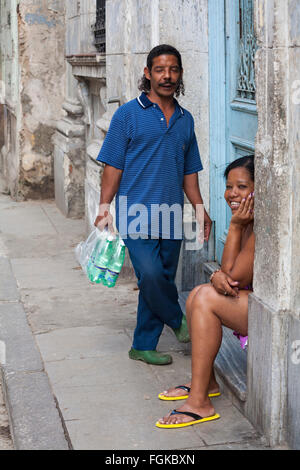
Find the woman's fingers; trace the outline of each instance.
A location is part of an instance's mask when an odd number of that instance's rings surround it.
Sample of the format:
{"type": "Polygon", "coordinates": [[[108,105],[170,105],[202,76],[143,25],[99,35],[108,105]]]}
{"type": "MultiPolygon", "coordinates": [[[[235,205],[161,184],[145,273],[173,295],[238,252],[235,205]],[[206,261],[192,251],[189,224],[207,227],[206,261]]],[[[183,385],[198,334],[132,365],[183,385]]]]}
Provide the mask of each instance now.
{"type": "Polygon", "coordinates": [[[249,215],[253,215],[254,205],[253,193],[250,193],[247,198],[245,198],[241,201],[240,208],[240,216],[247,218],[249,218],[249,215]]]}
{"type": "Polygon", "coordinates": [[[238,297],[238,289],[234,288],[231,288],[229,284],[228,285],[226,288],[224,292],[224,295],[227,295],[234,297],[238,297]],[[226,291],[228,293],[226,294],[225,293],[226,291]]]}
{"type": "Polygon", "coordinates": [[[251,197],[251,192],[246,199],[243,211],[243,215],[247,215],[250,209],[251,197]]]}
{"type": "Polygon", "coordinates": [[[245,208],[246,201],[245,197],[241,202],[237,212],[238,213],[242,214],[245,208]]]}
{"type": "Polygon", "coordinates": [[[238,287],[236,286],[232,287],[228,282],[224,282],[216,289],[218,292],[219,293],[226,296],[238,297],[238,287]]]}
{"type": "Polygon", "coordinates": [[[253,214],[254,210],[254,197],[252,194],[250,209],[250,213],[253,214]]]}

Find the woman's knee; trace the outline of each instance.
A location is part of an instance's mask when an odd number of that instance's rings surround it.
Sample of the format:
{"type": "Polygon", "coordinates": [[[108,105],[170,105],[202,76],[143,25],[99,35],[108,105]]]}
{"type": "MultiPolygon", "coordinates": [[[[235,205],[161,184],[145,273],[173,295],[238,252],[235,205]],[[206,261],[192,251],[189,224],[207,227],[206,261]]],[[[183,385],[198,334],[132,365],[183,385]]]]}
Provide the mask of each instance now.
{"type": "Polygon", "coordinates": [[[190,316],[191,312],[191,308],[193,301],[193,300],[199,289],[201,289],[202,286],[200,285],[198,286],[197,286],[193,289],[192,290],[189,295],[186,301],[186,312],[187,316],[190,316]]]}
{"type": "Polygon", "coordinates": [[[216,297],[216,292],[214,288],[211,284],[205,284],[201,285],[197,292],[195,293],[192,304],[196,306],[202,305],[206,305],[209,303],[215,302],[214,301],[216,297]]]}
{"type": "Polygon", "coordinates": [[[203,305],[207,305],[205,300],[203,299],[207,299],[210,294],[210,288],[213,287],[209,284],[203,284],[194,288],[190,293],[188,298],[186,302],[186,313],[188,322],[190,322],[193,314],[193,311],[196,306],[197,312],[200,303],[203,307],[203,305]]]}
{"type": "Polygon", "coordinates": [[[186,306],[190,305],[192,303],[193,299],[197,292],[202,286],[200,285],[193,288],[188,297],[186,301],[186,306]]]}

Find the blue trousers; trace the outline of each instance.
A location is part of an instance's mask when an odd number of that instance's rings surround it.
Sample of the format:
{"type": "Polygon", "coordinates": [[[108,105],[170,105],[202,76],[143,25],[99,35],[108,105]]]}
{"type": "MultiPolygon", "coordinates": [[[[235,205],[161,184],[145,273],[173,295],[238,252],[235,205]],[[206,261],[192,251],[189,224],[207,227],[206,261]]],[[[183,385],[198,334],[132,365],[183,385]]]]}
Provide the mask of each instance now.
{"type": "Polygon", "coordinates": [[[165,324],[173,328],[179,328],[181,324],[183,313],[178,302],[178,294],[175,282],[176,273],[179,257],[181,244],[181,240],[151,239],[135,239],[128,238],[123,240],[128,249],[130,257],[138,280],[139,294],[137,317],[137,324],[135,330],[132,348],[139,350],[155,350],[165,324]]]}

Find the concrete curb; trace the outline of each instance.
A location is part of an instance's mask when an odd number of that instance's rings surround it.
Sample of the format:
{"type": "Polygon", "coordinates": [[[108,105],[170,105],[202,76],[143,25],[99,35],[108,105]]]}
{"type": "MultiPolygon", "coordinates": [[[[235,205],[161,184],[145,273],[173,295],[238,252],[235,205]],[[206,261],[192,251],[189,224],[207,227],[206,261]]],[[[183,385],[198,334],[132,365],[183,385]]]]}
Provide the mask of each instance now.
{"type": "Polygon", "coordinates": [[[58,410],[42,360],[32,332],[27,322],[27,317],[20,299],[18,290],[9,259],[0,257],[0,268],[1,278],[5,276],[5,282],[0,282],[0,356],[3,391],[10,422],[11,433],[15,450],[69,450],[71,446],[58,410]]]}

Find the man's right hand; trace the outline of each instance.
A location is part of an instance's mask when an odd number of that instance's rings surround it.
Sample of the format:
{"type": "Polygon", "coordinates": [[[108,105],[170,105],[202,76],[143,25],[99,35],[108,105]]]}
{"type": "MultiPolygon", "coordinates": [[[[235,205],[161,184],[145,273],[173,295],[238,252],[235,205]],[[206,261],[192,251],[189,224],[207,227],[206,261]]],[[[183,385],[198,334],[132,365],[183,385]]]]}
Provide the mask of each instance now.
{"type": "Polygon", "coordinates": [[[110,232],[114,233],[113,220],[113,218],[110,212],[109,208],[107,204],[101,204],[99,208],[99,211],[94,223],[94,226],[98,228],[102,232],[106,227],[110,232]]]}

